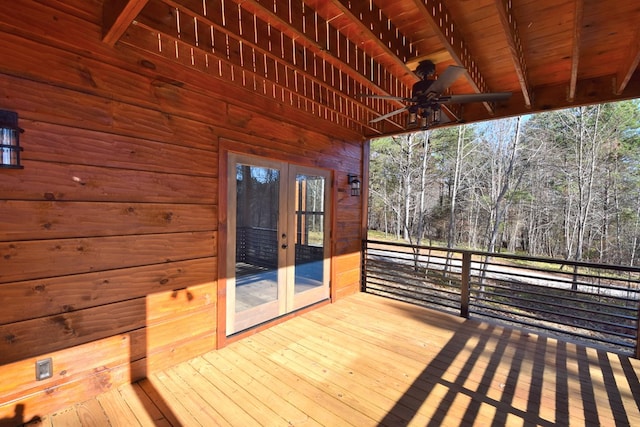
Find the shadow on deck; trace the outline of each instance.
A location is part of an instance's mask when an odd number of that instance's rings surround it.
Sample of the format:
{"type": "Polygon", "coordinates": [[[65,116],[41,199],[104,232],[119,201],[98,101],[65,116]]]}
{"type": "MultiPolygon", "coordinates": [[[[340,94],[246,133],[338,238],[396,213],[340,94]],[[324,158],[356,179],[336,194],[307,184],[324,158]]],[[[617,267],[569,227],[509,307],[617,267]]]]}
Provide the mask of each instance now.
{"type": "Polygon", "coordinates": [[[262,425],[276,426],[297,425],[355,426],[398,425],[640,425],[640,361],[629,357],[473,320],[468,320],[368,294],[358,294],[290,320],[260,333],[167,370],[150,375],[147,379],[43,418],[39,425],[60,425],[62,420],[75,419],[84,424],[112,421],[112,425],[226,425],[239,426],[262,425]]]}

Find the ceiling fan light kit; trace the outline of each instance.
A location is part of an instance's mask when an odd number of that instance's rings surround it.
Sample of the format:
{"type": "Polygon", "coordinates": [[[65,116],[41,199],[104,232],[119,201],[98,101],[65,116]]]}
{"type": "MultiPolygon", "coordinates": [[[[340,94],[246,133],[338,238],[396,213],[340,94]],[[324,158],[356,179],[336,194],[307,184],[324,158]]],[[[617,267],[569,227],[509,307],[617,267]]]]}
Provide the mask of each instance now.
{"type": "MultiPolygon", "coordinates": [[[[464,94],[444,94],[449,88],[465,71],[465,67],[455,66],[450,66],[436,79],[428,78],[435,75],[435,64],[429,60],[420,61],[415,73],[421,79],[413,85],[411,98],[398,97],[383,95],[374,95],[366,94],[362,97],[404,102],[406,106],[373,119],[369,123],[375,123],[389,118],[395,115],[407,112],[407,129],[421,128],[426,129],[451,122],[451,117],[442,113],[441,105],[454,104],[461,104],[475,102],[495,102],[505,100],[511,96],[510,92],[464,94]]],[[[452,115],[456,122],[462,119],[452,115]]]]}

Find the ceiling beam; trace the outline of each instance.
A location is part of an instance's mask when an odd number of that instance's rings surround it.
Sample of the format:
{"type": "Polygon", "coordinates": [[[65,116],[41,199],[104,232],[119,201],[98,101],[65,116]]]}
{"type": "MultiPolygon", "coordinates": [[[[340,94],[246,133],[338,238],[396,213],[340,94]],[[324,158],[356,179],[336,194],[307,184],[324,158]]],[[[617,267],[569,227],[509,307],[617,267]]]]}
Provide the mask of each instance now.
{"type": "MultiPolygon", "coordinates": [[[[517,23],[513,13],[512,0],[496,0],[496,5],[501,22],[509,48],[509,50],[520,85],[526,107],[531,109],[531,91],[527,73],[527,68],[520,36],[517,23]]],[[[579,2],[582,0],[576,0],[579,2]]]]}
{"type": "Polygon", "coordinates": [[[575,0],[575,11],[573,29],[573,34],[572,61],[569,88],[567,98],[568,102],[574,102],[578,77],[578,72],[582,31],[584,8],[584,0],[575,0]]]}
{"type": "Polygon", "coordinates": [[[103,6],[103,42],[111,46],[115,44],[125,32],[131,23],[144,7],[149,0],[105,0],[103,6]]]}
{"type": "Polygon", "coordinates": [[[622,94],[631,79],[632,76],[636,70],[640,61],[640,28],[637,29],[634,37],[631,41],[630,45],[627,51],[627,55],[623,65],[617,74],[614,89],[614,93],[618,95],[622,94]]]}
{"type": "Polygon", "coordinates": [[[334,35],[341,32],[331,25],[330,21],[324,18],[319,12],[308,7],[304,16],[300,13],[290,13],[286,7],[275,8],[273,1],[259,0],[234,0],[243,8],[263,21],[268,23],[275,28],[309,50],[332,66],[346,74],[364,87],[375,93],[382,92],[387,95],[404,96],[404,94],[394,93],[390,89],[396,87],[398,78],[391,74],[379,79],[389,86],[389,89],[381,88],[371,74],[373,69],[385,71],[371,55],[363,56],[364,50],[344,34],[343,39],[336,42],[334,35]]]}
{"type": "MultiPolygon", "coordinates": [[[[364,92],[362,85],[352,77],[346,78],[347,73],[336,67],[331,67],[320,49],[317,54],[306,44],[312,41],[293,30],[284,35],[274,23],[276,15],[265,21],[254,12],[234,6],[209,13],[194,10],[175,0],[152,1],[135,20],[135,25],[128,28],[127,33],[133,32],[134,28],[140,28],[158,36],[156,40],[145,40],[146,49],[165,57],[175,59],[193,67],[222,75],[228,71],[232,81],[242,81],[248,88],[252,84],[260,86],[264,92],[283,102],[297,103],[300,109],[319,115],[333,114],[358,123],[358,125],[375,131],[376,127],[369,123],[370,118],[378,115],[380,110],[370,106],[375,100],[364,101],[355,95],[364,92]],[[224,70],[206,64],[214,57],[228,65],[224,70]],[[242,22],[251,24],[243,28],[242,22]],[[167,17],[160,21],[157,16],[167,17]],[[163,48],[157,48],[159,42],[163,48]]],[[[138,31],[132,38],[143,40],[143,35],[138,31]]],[[[375,87],[366,77],[361,77],[362,81],[375,87]]],[[[308,17],[313,22],[322,18],[313,16],[308,17]]],[[[351,53],[351,59],[362,56],[351,53]]],[[[341,63],[341,67],[348,67],[349,63],[341,63]]],[[[315,28],[310,28],[309,32],[316,33],[315,28]]],[[[325,40],[322,34],[317,40],[325,40]]],[[[327,24],[321,23],[323,29],[327,24]]]]}
{"type": "Polygon", "coordinates": [[[407,64],[412,58],[416,58],[417,53],[414,49],[409,38],[403,35],[391,21],[375,3],[370,2],[343,0],[332,0],[333,4],[350,22],[358,30],[354,33],[346,36],[362,45],[372,57],[379,58],[379,63],[384,60],[395,68],[397,77],[401,79],[407,77],[406,85],[410,86],[418,80],[407,64]]]}
{"type": "MultiPolygon", "coordinates": [[[[414,0],[414,1],[425,21],[430,22],[435,29],[438,37],[443,45],[449,53],[456,64],[463,67],[467,70],[467,78],[474,91],[478,93],[485,93],[490,92],[484,78],[480,72],[476,63],[470,53],[467,45],[464,39],[458,30],[443,0],[414,0]]],[[[490,103],[484,102],[485,107],[490,114],[493,114],[493,108],[490,103]]]]}
{"type": "MultiPolygon", "coordinates": [[[[364,87],[371,93],[398,96],[406,96],[408,89],[407,84],[398,76],[388,73],[385,67],[364,50],[360,45],[332,25],[332,21],[323,16],[318,10],[312,10],[309,6],[302,14],[300,10],[292,11],[286,8],[274,7],[274,3],[266,0],[235,0],[244,9],[295,41],[334,68],[340,70],[363,88],[361,93],[365,93],[364,87]],[[335,37],[345,37],[336,42],[335,37]]],[[[351,93],[359,104],[366,110],[370,112],[374,111],[367,103],[366,98],[358,98],[357,94],[351,93]]],[[[394,122],[394,126],[402,126],[394,122]]],[[[364,126],[370,126],[367,122],[364,126]]],[[[163,0],[169,2],[172,0],[163,0]]]]}

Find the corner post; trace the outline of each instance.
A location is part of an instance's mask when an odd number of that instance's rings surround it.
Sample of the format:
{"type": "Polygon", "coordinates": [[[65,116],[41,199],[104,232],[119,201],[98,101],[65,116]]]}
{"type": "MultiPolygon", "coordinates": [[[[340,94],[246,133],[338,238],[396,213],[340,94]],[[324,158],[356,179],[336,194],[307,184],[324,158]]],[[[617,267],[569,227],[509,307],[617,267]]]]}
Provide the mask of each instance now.
{"type": "Polygon", "coordinates": [[[462,254],[461,286],[461,296],[460,316],[465,318],[469,317],[470,286],[471,257],[471,252],[465,251],[462,254]]]}

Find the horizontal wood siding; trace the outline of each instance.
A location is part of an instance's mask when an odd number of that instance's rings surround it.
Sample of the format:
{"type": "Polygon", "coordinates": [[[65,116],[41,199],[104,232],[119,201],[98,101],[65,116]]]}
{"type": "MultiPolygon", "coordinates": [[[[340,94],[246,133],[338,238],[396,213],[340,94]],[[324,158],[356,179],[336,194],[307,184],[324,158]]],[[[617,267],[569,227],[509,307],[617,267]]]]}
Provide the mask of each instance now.
{"type": "Polygon", "coordinates": [[[224,213],[219,212],[219,157],[221,140],[238,151],[331,169],[335,175],[332,251],[338,261],[332,263],[332,297],[336,298],[358,291],[362,209],[362,198],[350,196],[346,174],[362,172],[362,143],[357,134],[286,105],[185,66],[143,53],[122,41],[111,47],[101,42],[102,0],[16,0],[0,17],[0,108],[19,112],[24,169],[0,171],[0,419],[12,417],[19,404],[24,405],[25,419],[86,398],[217,348],[218,225],[224,213]],[[52,357],[54,377],[41,381],[35,381],[35,361],[52,357]]]}

